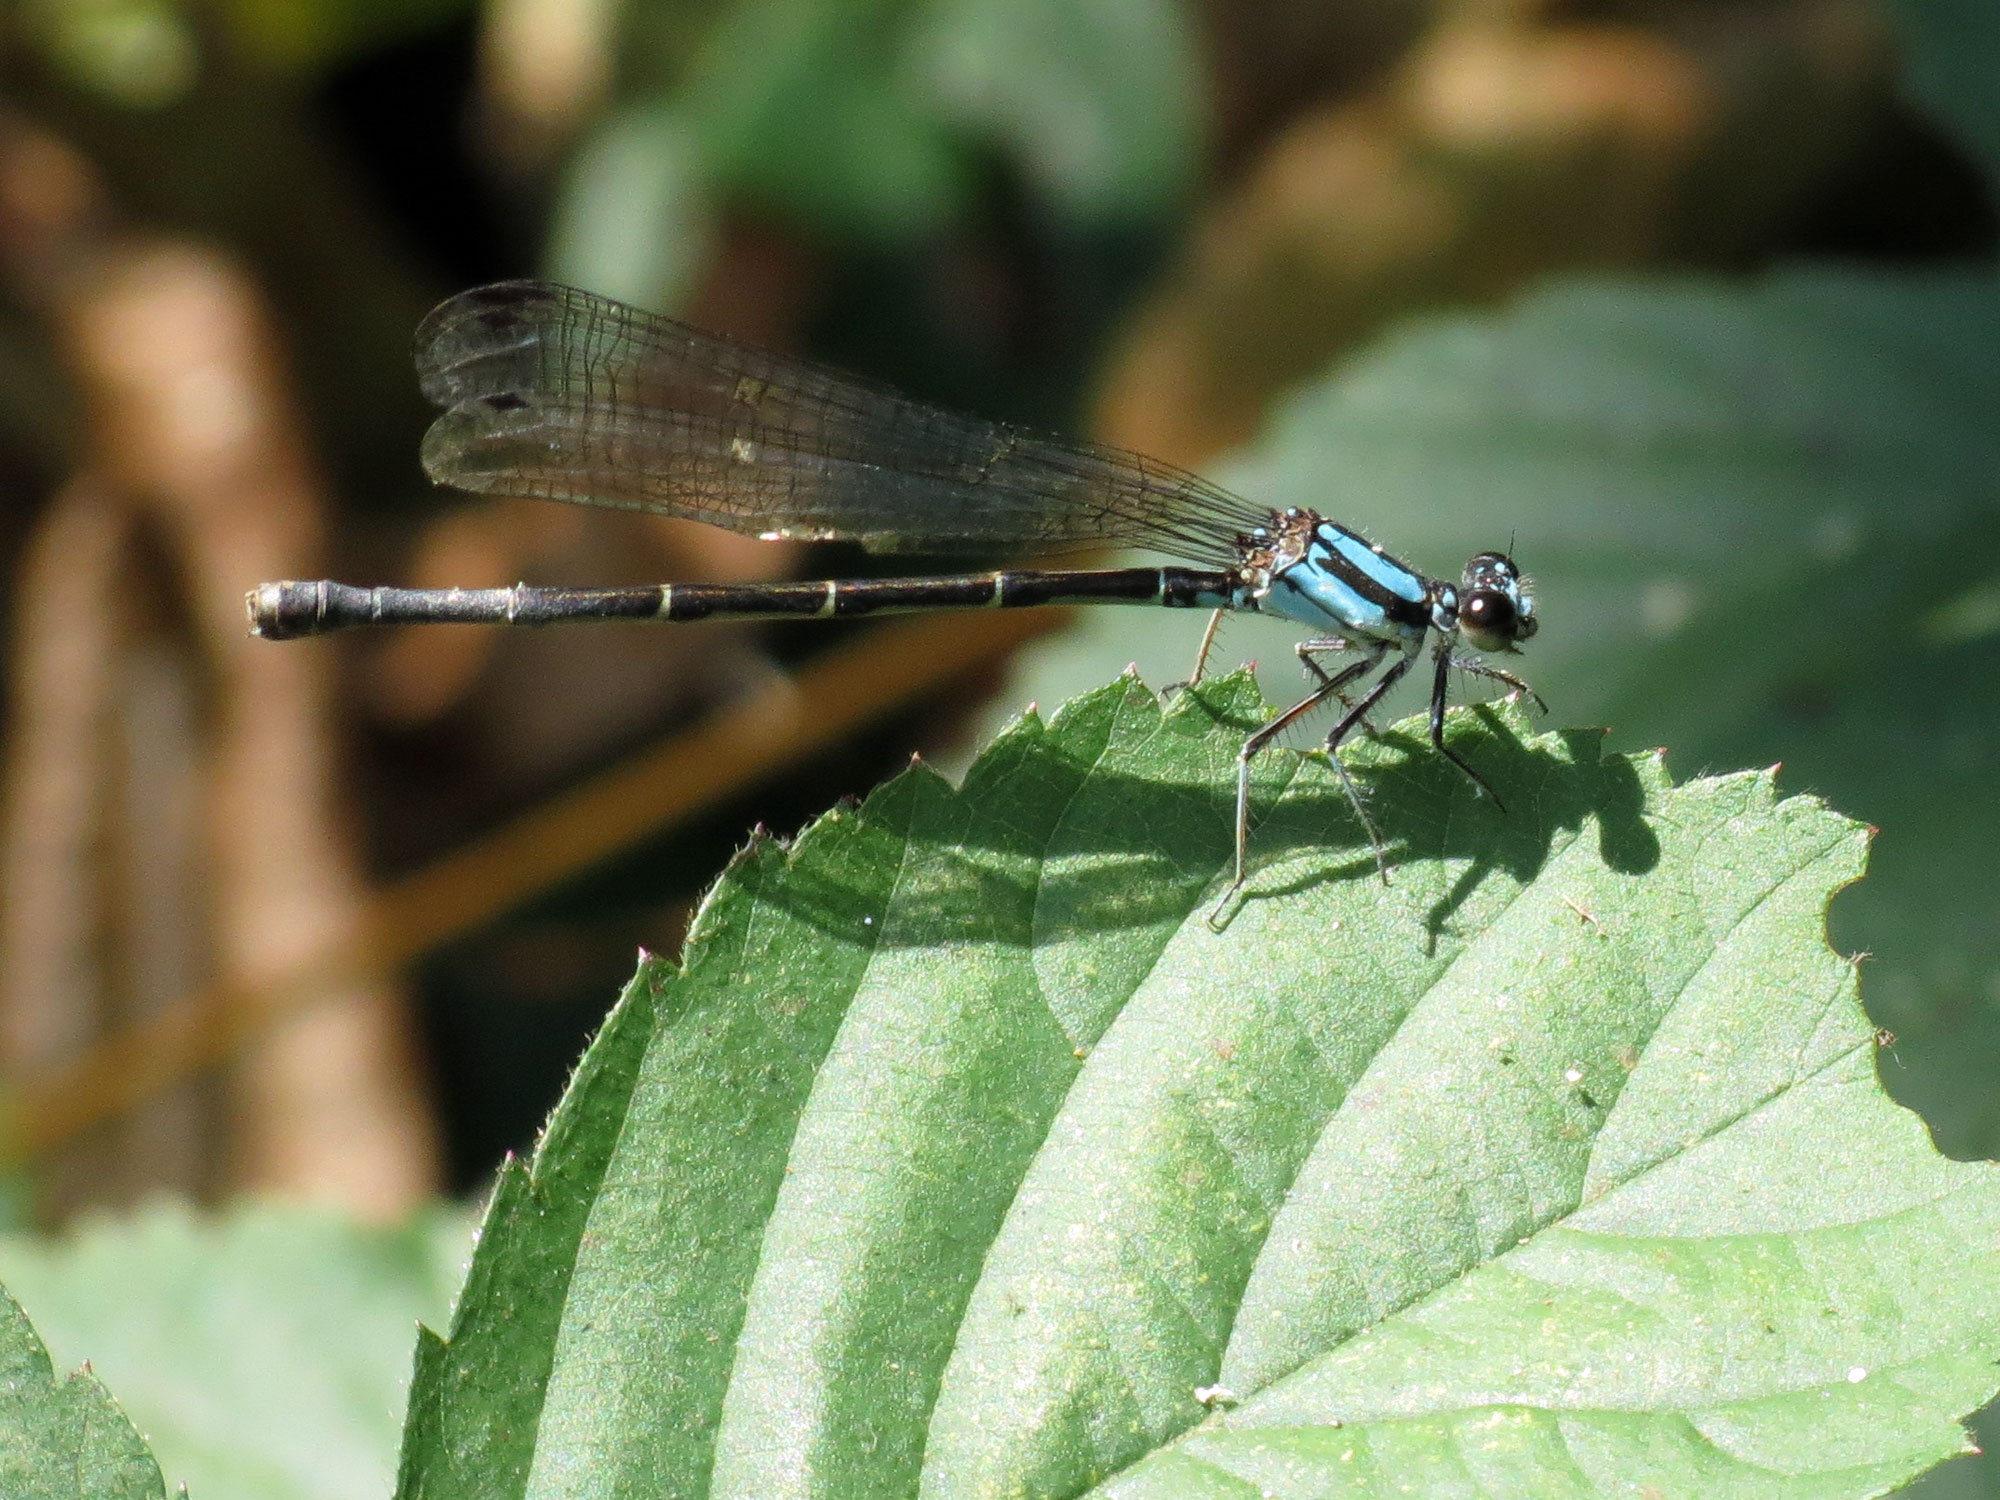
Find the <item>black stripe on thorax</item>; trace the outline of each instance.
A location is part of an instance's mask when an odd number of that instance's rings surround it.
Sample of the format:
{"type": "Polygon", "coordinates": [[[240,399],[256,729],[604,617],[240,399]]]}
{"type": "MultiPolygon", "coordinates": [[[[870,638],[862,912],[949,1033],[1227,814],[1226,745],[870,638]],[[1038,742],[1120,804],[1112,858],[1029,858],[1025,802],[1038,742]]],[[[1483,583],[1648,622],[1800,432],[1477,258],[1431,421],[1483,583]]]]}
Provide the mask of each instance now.
{"type": "MultiPolygon", "coordinates": [[[[1344,555],[1322,542],[1315,541],[1309,549],[1307,561],[1312,565],[1332,574],[1366,600],[1382,608],[1391,622],[1417,628],[1427,628],[1431,621],[1431,608],[1427,602],[1412,601],[1392,591],[1348,560],[1344,555]]],[[[1346,536],[1355,536],[1345,528],[1339,528],[1346,536]]],[[[1396,566],[1409,571],[1405,565],[1397,561],[1396,566]]]]}

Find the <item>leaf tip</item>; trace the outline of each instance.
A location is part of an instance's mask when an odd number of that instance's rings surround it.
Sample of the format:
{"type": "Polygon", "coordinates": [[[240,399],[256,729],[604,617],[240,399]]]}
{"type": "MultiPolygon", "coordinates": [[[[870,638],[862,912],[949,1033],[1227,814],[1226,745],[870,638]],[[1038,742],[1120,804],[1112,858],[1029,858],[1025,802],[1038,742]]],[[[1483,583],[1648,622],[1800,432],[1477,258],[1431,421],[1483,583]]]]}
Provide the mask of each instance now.
{"type": "Polygon", "coordinates": [[[746,842],[734,850],[717,877],[702,894],[688,929],[687,944],[693,946],[706,927],[705,919],[712,905],[730,886],[732,878],[753,870],[773,843],[769,830],[761,822],[751,830],[746,842]]]}
{"type": "Polygon", "coordinates": [[[1210,723],[1220,718],[1234,728],[1253,729],[1266,720],[1272,710],[1254,676],[1254,664],[1246,664],[1228,673],[1187,685],[1162,703],[1164,722],[1176,723],[1193,714],[1210,723]]]}
{"type": "Polygon", "coordinates": [[[956,790],[950,778],[922,758],[921,754],[913,754],[906,769],[883,787],[878,789],[878,794],[888,793],[891,788],[898,788],[907,793],[911,780],[926,783],[934,783],[935,787],[950,795],[956,795],[956,790]]]}

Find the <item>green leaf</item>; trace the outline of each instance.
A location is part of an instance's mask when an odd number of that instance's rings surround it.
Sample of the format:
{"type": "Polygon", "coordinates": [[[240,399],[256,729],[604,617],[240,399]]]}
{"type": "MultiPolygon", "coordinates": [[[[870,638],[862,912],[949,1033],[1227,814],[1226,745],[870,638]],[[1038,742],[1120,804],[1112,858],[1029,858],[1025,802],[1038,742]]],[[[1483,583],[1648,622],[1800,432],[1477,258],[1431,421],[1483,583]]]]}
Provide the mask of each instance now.
{"type": "Polygon", "coordinates": [[[323,69],[372,50],[385,49],[408,37],[439,26],[470,8],[466,0],[224,0],[215,8],[231,31],[231,40],[242,53],[267,66],[296,70],[323,69]]]}
{"type": "Polygon", "coordinates": [[[1926,1112],[1953,1154],[2000,1154],[1990,1080],[2000,1068],[2000,924],[1993,899],[1992,852],[2000,838],[2000,674],[1991,669],[1997,633],[1980,607],[2000,579],[2000,282],[1989,276],[1891,276],[1794,271],[1751,284],[1568,282],[1531,295],[1500,315],[1439,319],[1406,332],[1295,400],[1232,481],[1261,502],[1309,505],[1364,527],[1394,551],[1442,572],[1475,548],[1509,544],[1536,579],[1545,624],[1520,665],[1564,720],[1610,722],[1624,745],[1665,744],[1692,766],[1785,763],[1786,776],[1886,830],[1870,882],[1837,907],[1836,938],[1875,954],[1870,1000],[1900,1039],[1890,1084],[1926,1112]]]}
{"type": "Polygon", "coordinates": [[[406,1449],[405,1494],[759,1496],[1355,1493],[1875,1495],[1966,1446],[1956,1420],[2000,1385],[2000,1177],[1941,1159],[1880,1089],[1852,966],[1824,945],[1825,902],[1861,870],[1865,833],[1810,799],[1778,800],[1767,773],[1669,785],[1658,757],[1603,757],[1597,734],[1532,735],[1512,710],[1454,714],[1454,746],[1495,783],[1504,815],[1404,724],[1347,753],[1391,848],[1389,887],[1324,760],[1275,753],[1258,762],[1254,878],[1219,933],[1204,920],[1229,863],[1236,749],[1266,710],[1244,676],[1160,701],[1128,678],[1002,734],[955,789],[921,766],[785,844],[755,841],[702,908],[681,970],[649,963],[588,1058],[528,1176],[503,1179],[450,1343],[429,1350],[406,1449]]]}
{"type": "MultiPolygon", "coordinates": [[[[694,22],[684,6],[634,12],[627,20],[626,78],[645,106],[684,123],[686,137],[660,145],[660,174],[679,186],[686,147],[695,147],[702,179],[720,190],[838,237],[893,242],[940,233],[969,210],[994,156],[1011,162],[1043,206],[1071,224],[1119,223],[1161,212],[1187,188],[1198,165],[1202,119],[1198,47],[1181,0],[732,0],[694,22]]],[[[615,122],[592,144],[571,195],[573,203],[609,182],[611,160],[640,187],[640,213],[656,192],[635,153],[648,145],[643,134],[615,122]]],[[[594,219],[573,205],[581,223],[610,225],[635,212],[608,198],[594,219]]]]}
{"type": "Polygon", "coordinates": [[[164,1500],[164,1486],[160,1470],[142,1439],[87,1367],[58,1380],[48,1353],[18,1303],[0,1289],[0,1492],[14,1500],[164,1500]]]}
{"type": "Polygon", "coordinates": [[[901,57],[909,7],[903,0],[736,0],[712,24],[676,104],[684,109],[714,181],[765,207],[803,219],[823,232],[869,239],[897,239],[939,232],[960,212],[970,192],[969,167],[906,85],[901,57]]]}
{"type": "MultiPolygon", "coordinates": [[[[249,1207],[212,1219],[161,1201],[126,1219],[91,1221],[57,1238],[0,1237],[0,1277],[30,1309],[65,1365],[88,1359],[147,1435],[165,1470],[203,1500],[372,1500],[388,1491],[409,1364],[410,1332],[418,1318],[440,1316],[463,1265],[467,1226],[457,1214],[433,1213],[397,1230],[358,1226],[330,1213],[275,1206],[249,1207]]],[[[47,1492],[107,1495],[127,1492],[104,1488],[47,1492]]],[[[35,1494],[0,1483],[0,1495],[35,1494]]],[[[159,1469],[146,1464],[157,1495],[159,1469]]],[[[0,1437],[0,1464],[12,1445],[0,1437]]]]}
{"type": "Polygon", "coordinates": [[[421,1330],[397,1491],[402,1496],[520,1495],[535,1454],[536,1432],[574,1260],[622,1122],[630,1109],[633,1085],[657,1021],[656,968],[649,964],[628,988],[578,1068],[565,1099],[547,1125],[532,1167],[509,1159],[487,1207],[476,1254],[456,1308],[448,1341],[421,1330]]]}
{"type": "Polygon", "coordinates": [[[149,111],[181,101],[196,82],[201,60],[195,29],[173,0],[26,0],[14,9],[13,20],[22,38],[40,50],[55,72],[101,98],[128,109],[149,111]]]}
{"type": "Polygon", "coordinates": [[[920,10],[909,48],[932,114],[1006,146],[1040,196],[1071,221],[1093,222],[1157,214],[1189,187],[1200,161],[1202,64],[1184,5],[1177,0],[933,0],[920,10]]]}
{"type": "Polygon", "coordinates": [[[646,307],[671,309],[685,304],[713,248],[716,232],[701,165],[687,123],[671,109],[655,105],[616,110],[596,126],[569,163],[549,232],[546,269],[553,279],[646,307]]]}
{"type": "Polygon", "coordinates": [[[1905,50],[1906,88],[1981,160],[1991,180],[2000,185],[2000,86],[2000,12],[1986,0],[1894,0],[1891,9],[1899,16],[1905,50]]]}

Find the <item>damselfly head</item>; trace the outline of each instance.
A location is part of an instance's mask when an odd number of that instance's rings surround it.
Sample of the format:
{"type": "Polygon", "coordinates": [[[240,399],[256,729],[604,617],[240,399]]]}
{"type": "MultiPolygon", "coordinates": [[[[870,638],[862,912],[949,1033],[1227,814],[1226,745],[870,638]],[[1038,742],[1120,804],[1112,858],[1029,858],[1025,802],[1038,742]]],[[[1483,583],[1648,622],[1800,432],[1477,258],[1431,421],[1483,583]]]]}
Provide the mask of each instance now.
{"type": "Polygon", "coordinates": [[[1538,628],[1534,600],[1512,559],[1503,553],[1487,552],[1475,555],[1466,565],[1459,592],[1458,629],[1463,640],[1482,652],[1511,652],[1517,644],[1532,637],[1538,628]]]}

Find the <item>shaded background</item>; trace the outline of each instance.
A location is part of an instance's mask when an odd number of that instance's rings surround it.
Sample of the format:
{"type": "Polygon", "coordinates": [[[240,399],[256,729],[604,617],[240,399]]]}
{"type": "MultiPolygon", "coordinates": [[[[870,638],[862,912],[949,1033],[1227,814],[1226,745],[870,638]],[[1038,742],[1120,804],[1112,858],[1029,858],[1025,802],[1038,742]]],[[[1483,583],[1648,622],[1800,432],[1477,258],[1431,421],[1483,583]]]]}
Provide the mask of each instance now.
{"type": "MultiPolygon", "coordinates": [[[[1882,828],[1871,879],[1835,907],[1835,945],[1873,953],[1867,1003],[1893,1036],[1883,1075],[1953,1156],[2000,1155],[2000,742],[2000,230],[2000,26],[1976,0],[1669,0],[1630,4],[1465,0],[486,0],[14,0],[0,15],[0,552],[6,578],[5,770],[0,799],[0,1066],[13,1119],[12,1222],[45,1228],[166,1190],[213,1203],[250,1189],[333,1203],[380,1223],[487,1184],[503,1151],[525,1148],[640,945],[671,952],[702,889],[757,822],[785,833],[921,752],[951,762],[1032,698],[1048,706],[1136,660],[1156,684],[1184,674],[1201,622],[1119,610],[847,628],[412,632],[274,647],[242,637],[242,590],[277,576],[461,586],[849,575],[882,565],[846,548],[761,545],[685,523],[433,493],[413,458],[427,415],[408,369],[409,331],[433,301],[482,279],[546,273],[993,416],[1104,438],[1212,472],[1263,502],[1316,506],[1448,577],[1468,551],[1509,544],[1538,579],[1545,619],[1529,672],[1562,723],[1609,722],[1615,749],[1667,745],[1678,774],[1785,761],[1784,780],[1882,828]]],[[[1239,621],[1225,652],[1265,659],[1273,697],[1293,690],[1288,633],[1239,621]]],[[[1942,1493],[1986,1493],[1969,1463],[1928,1481],[1942,1493]]]]}

